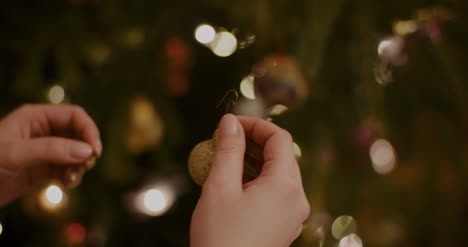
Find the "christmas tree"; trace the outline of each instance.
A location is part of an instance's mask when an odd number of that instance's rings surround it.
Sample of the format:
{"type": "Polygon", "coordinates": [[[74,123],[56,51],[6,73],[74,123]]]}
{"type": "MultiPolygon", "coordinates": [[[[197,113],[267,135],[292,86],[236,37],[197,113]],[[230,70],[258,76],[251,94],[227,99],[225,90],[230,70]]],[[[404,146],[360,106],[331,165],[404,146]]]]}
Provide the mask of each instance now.
{"type": "Polygon", "coordinates": [[[304,187],[312,209],[301,236],[293,246],[461,246],[468,241],[468,176],[468,110],[466,57],[468,53],[468,3],[463,0],[406,1],[334,0],[174,1],[43,0],[3,2],[0,11],[0,111],[1,117],[23,103],[77,104],[83,106],[100,127],[105,152],[94,169],[85,176],[81,186],[73,190],[64,190],[52,183],[0,210],[0,246],[188,246],[190,218],[200,193],[200,187],[191,180],[187,167],[188,154],[196,144],[211,137],[221,116],[227,112],[261,117],[270,120],[292,133],[302,173],[304,187]]]}

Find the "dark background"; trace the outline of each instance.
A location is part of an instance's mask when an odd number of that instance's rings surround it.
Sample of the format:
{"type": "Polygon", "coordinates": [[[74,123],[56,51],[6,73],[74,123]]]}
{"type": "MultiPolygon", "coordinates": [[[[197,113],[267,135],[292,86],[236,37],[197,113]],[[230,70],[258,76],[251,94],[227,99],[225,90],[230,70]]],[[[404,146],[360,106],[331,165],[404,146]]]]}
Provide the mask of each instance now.
{"type": "MultiPolygon", "coordinates": [[[[65,102],[83,106],[98,124],[103,138],[104,154],[93,170],[86,174],[82,186],[67,193],[70,199],[68,206],[54,213],[37,208],[34,193],[0,210],[0,221],[5,229],[0,236],[0,246],[74,246],[64,230],[72,222],[80,223],[87,233],[82,246],[188,246],[190,218],[201,189],[191,181],[186,166],[188,154],[195,144],[211,136],[224,109],[215,107],[229,89],[238,89],[242,78],[251,73],[252,67],[266,56],[288,55],[297,62],[308,85],[308,98],[272,121],[290,131],[302,150],[301,167],[306,192],[312,208],[311,217],[295,246],[318,246],[321,239],[327,247],[338,243],[330,233],[331,221],[341,215],[353,215],[364,246],[464,246],[468,240],[468,181],[468,113],[467,106],[468,4],[462,0],[401,0],[387,1],[303,0],[203,1],[44,0],[40,1],[5,1],[0,6],[0,115],[4,115],[23,103],[48,103],[48,89],[57,84],[65,88],[65,102]],[[172,184],[177,192],[177,198],[168,212],[158,217],[143,217],[128,209],[129,194],[155,182],[172,184]],[[255,35],[255,42],[226,58],[218,57],[193,38],[194,27],[203,22],[232,31],[240,41],[255,35]],[[388,61],[388,57],[378,55],[377,48],[383,39],[400,36],[393,30],[396,21],[411,20],[418,24],[416,32],[400,37],[405,45],[397,49],[397,58],[403,58],[404,63],[385,66],[394,78],[384,86],[377,83],[380,66],[388,61]],[[145,118],[149,127],[162,131],[163,137],[146,144],[141,134],[134,136],[142,145],[135,149],[128,143],[137,98],[151,104],[154,118],[145,118]],[[382,137],[393,145],[397,158],[395,170],[381,176],[373,170],[369,152],[371,144],[382,137]],[[316,233],[320,225],[324,233],[316,233]]],[[[298,90],[293,81],[278,81],[292,90],[298,90]]]]}

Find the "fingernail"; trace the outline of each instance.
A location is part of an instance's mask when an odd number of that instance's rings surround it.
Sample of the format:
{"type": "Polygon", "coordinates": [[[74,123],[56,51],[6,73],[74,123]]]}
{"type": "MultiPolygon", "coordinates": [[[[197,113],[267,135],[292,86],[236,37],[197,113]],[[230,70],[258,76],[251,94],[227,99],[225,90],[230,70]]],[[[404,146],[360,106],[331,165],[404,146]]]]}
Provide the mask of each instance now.
{"type": "Polygon", "coordinates": [[[95,147],[95,151],[97,156],[100,157],[102,153],[102,144],[100,140],[96,143],[95,147]]]}
{"type": "Polygon", "coordinates": [[[83,160],[88,158],[92,155],[93,151],[92,147],[90,145],[83,143],[76,143],[71,146],[70,155],[74,158],[83,160]]]}
{"type": "Polygon", "coordinates": [[[224,115],[220,122],[219,127],[219,133],[221,133],[223,135],[232,135],[237,133],[238,131],[239,124],[237,119],[234,115],[230,114],[224,115]]]}

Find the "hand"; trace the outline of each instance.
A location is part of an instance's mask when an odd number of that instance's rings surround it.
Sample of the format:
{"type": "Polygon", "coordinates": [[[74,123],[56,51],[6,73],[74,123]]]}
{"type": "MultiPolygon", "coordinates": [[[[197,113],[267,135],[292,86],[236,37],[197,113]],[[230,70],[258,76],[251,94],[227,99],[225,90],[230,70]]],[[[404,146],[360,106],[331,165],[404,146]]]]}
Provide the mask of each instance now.
{"type": "Polygon", "coordinates": [[[0,207],[37,187],[53,179],[60,180],[67,187],[73,187],[79,184],[86,169],[86,162],[92,161],[93,157],[101,156],[102,148],[99,132],[94,122],[82,108],[77,106],[53,105],[24,105],[13,112],[0,121],[0,207]]]}
{"type": "Polygon", "coordinates": [[[308,216],[310,208],[303,190],[299,168],[294,155],[292,138],[288,132],[267,121],[249,117],[236,117],[232,115],[227,115],[222,118],[219,126],[214,157],[209,175],[203,187],[202,194],[192,217],[191,232],[191,247],[240,247],[281,247],[288,246],[298,237],[302,230],[302,224],[308,216]],[[261,173],[257,178],[244,184],[245,177],[243,171],[245,156],[251,161],[255,160],[260,163],[261,173]]]}

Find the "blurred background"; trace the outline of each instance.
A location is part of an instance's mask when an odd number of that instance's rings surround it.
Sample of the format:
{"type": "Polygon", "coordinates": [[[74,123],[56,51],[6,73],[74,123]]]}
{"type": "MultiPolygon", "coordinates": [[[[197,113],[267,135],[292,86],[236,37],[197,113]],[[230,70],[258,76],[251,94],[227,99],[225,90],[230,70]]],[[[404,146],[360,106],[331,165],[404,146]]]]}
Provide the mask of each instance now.
{"type": "Polygon", "coordinates": [[[63,190],[59,184],[52,183],[0,210],[0,246],[188,246],[190,218],[201,190],[191,179],[187,167],[187,158],[193,146],[211,137],[221,116],[227,111],[269,119],[292,133],[306,191],[312,210],[302,235],[293,246],[329,246],[350,247],[373,246],[462,246],[468,242],[468,87],[468,2],[464,0],[405,0],[383,1],[361,0],[350,1],[340,0],[163,1],[123,0],[37,0],[33,1],[4,1],[0,9],[0,113],[2,117],[22,103],[77,104],[83,106],[99,125],[103,139],[104,153],[94,169],[85,175],[82,186],[73,190],[63,190]]]}

